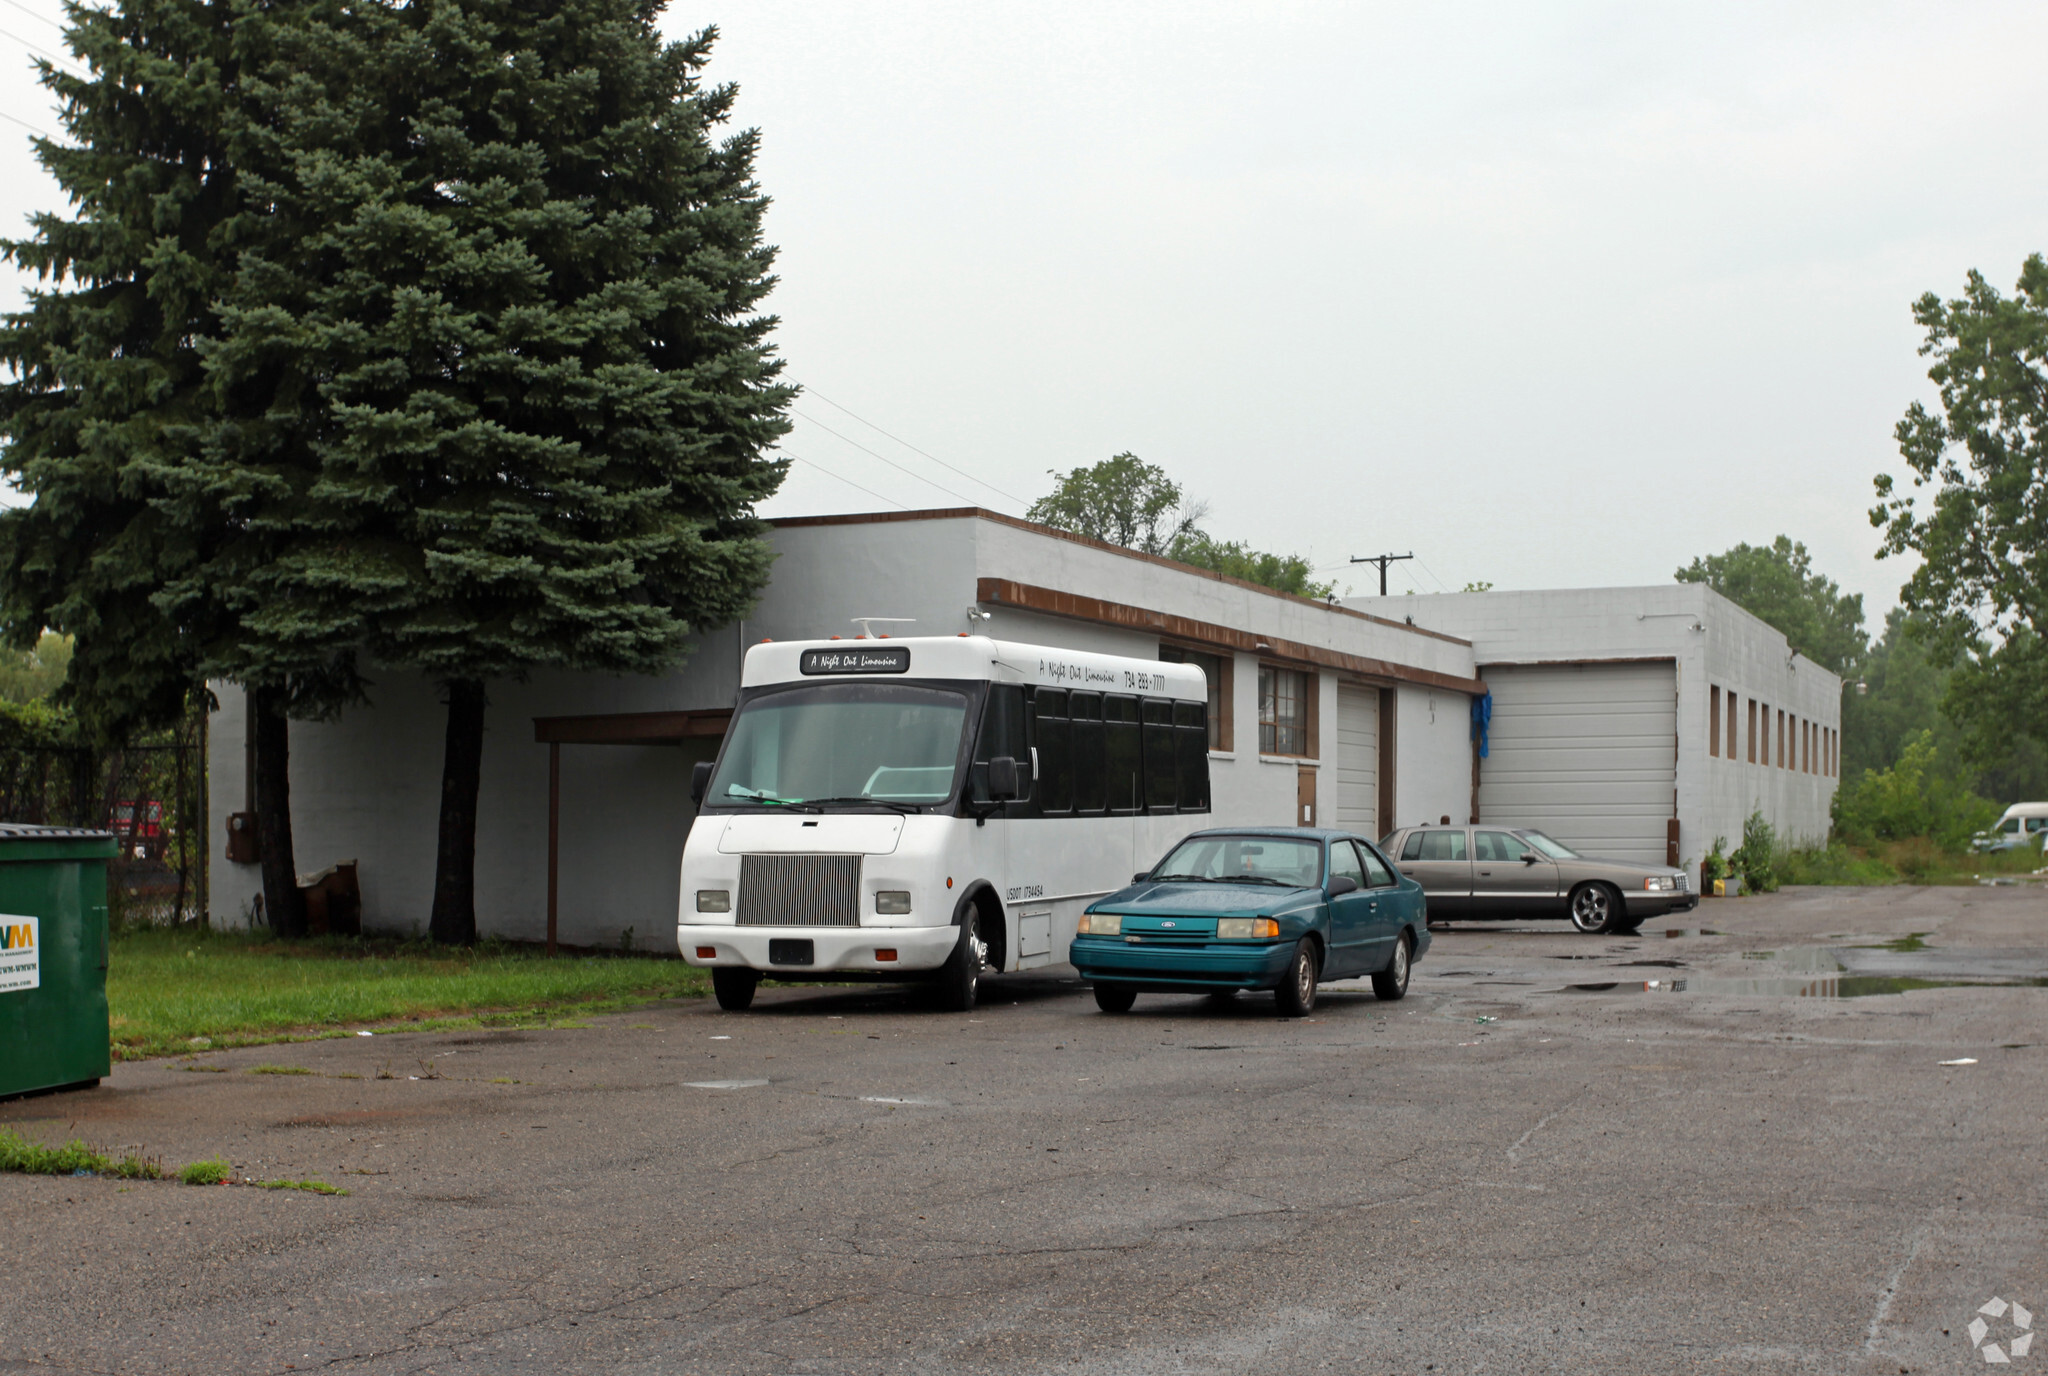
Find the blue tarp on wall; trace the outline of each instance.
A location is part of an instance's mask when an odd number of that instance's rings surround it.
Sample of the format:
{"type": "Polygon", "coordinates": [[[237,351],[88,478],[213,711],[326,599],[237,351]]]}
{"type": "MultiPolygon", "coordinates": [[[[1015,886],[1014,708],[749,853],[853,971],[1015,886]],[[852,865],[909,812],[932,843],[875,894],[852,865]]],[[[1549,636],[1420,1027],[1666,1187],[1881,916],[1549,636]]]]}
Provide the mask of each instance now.
{"type": "Polygon", "coordinates": [[[1473,699],[1471,703],[1471,739],[1478,741],[1478,754],[1482,759],[1489,755],[1488,734],[1492,708],[1492,694],[1487,693],[1473,699]]]}

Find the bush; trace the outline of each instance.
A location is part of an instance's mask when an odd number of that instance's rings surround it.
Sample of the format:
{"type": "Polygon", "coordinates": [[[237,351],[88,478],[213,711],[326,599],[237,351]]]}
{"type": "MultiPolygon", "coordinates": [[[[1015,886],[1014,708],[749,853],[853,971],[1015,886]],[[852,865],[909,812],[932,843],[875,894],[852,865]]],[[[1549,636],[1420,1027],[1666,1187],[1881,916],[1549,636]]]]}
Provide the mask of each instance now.
{"type": "Polygon", "coordinates": [[[1713,883],[1729,876],[1729,866],[1725,851],[1727,837],[1716,837],[1710,850],[1700,864],[1700,889],[1703,894],[1711,894],[1713,883]]]}
{"type": "Polygon", "coordinates": [[[1999,814],[1999,807],[1975,794],[1944,767],[1930,729],[1911,739],[1894,765],[1882,771],[1866,770],[1861,777],[1838,792],[1833,808],[1836,830],[1843,839],[1860,847],[1924,837],[1934,849],[1952,852],[1964,850],[1975,833],[1991,825],[1999,814]]]}
{"type": "Polygon", "coordinates": [[[1764,819],[1761,809],[1757,809],[1744,821],[1743,844],[1728,858],[1732,870],[1742,876],[1744,892],[1767,893],[1776,891],[1780,882],[1775,869],[1777,842],[1774,828],[1764,819]]]}
{"type": "Polygon", "coordinates": [[[1780,882],[1797,885],[1835,885],[1866,886],[1889,885],[1899,882],[1900,874],[1884,861],[1837,841],[1831,841],[1827,846],[1791,850],[1779,859],[1780,882]]]}

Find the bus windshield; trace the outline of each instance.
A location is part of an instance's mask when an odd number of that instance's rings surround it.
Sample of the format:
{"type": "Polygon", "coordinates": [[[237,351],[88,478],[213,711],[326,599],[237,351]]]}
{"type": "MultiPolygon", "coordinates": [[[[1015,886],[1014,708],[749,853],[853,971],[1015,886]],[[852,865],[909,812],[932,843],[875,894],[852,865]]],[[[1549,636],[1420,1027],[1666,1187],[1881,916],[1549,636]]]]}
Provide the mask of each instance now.
{"type": "Polygon", "coordinates": [[[834,683],[775,692],[753,699],[738,713],[705,800],[709,805],[770,806],[816,800],[874,800],[906,804],[939,804],[951,797],[969,703],[962,692],[900,684],[834,683]]]}

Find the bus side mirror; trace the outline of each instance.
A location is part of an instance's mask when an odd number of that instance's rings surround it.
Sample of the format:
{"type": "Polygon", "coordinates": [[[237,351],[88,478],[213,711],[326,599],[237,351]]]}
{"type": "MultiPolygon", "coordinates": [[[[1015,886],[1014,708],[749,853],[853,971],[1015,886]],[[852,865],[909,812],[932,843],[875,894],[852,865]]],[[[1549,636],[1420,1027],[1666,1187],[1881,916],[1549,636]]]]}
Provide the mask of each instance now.
{"type": "Polygon", "coordinates": [[[991,799],[999,801],[1013,800],[1020,795],[1018,761],[1012,756],[995,756],[988,761],[988,791],[991,799]]]}
{"type": "Polygon", "coordinates": [[[711,761],[700,761],[695,763],[691,779],[690,794],[693,805],[701,806],[709,785],[714,766],[711,761]]]}

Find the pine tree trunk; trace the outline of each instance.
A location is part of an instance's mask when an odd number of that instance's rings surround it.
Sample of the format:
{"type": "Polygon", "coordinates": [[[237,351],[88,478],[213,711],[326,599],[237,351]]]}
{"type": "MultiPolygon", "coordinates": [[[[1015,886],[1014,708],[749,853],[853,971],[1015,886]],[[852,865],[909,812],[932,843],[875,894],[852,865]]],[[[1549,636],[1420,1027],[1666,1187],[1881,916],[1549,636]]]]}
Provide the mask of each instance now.
{"type": "Polygon", "coordinates": [[[432,940],[446,944],[473,944],[476,938],[475,901],[475,841],[486,702],[483,682],[476,680],[455,680],[448,684],[448,721],[445,750],[435,888],[429,930],[432,940]]]}
{"type": "Polygon", "coordinates": [[[304,899],[297,885],[289,790],[289,729],[285,691],[280,685],[252,687],[248,694],[248,710],[255,714],[255,776],[258,844],[263,884],[265,915],[275,935],[295,939],[307,935],[304,899]]]}

